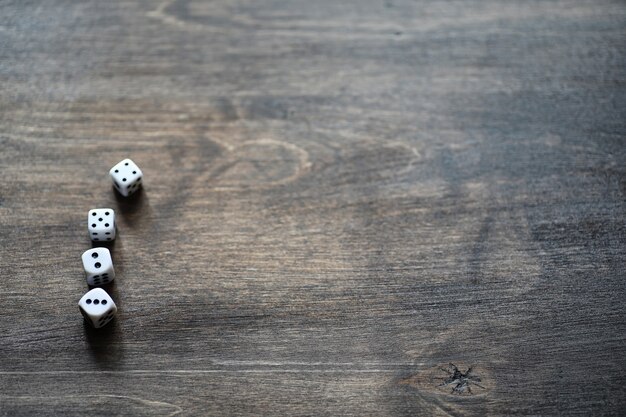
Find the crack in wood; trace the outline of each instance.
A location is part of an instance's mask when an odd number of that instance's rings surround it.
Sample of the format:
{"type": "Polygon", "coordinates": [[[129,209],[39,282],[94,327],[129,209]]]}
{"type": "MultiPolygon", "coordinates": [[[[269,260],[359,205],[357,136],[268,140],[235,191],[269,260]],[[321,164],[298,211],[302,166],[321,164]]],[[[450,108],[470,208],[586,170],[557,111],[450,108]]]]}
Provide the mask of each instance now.
{"type": "Polygon", "coordinates": [[[440,368],[449,375],[439,386],[448,386],[452,385],[451,393],[462,395],[465,393],[472,395],[471,385],[472,384],[484,389],[486,388],[480,384],[481,378],[474,374],[474,369],[471,365],[464,373],[457,366],[452,363],[450,363],[448,368],[440,368]]]}

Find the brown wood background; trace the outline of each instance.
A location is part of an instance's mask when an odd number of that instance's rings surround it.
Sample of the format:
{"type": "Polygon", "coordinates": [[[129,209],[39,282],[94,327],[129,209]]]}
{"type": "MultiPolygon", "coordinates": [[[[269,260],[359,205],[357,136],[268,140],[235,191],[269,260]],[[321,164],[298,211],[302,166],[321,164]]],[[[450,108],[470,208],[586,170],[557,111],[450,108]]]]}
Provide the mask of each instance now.
{"type": "Polygon", "coordinates": [[[508,1],[310,0],[25,1],[0,1],[0,415],[130,415],[339,416],[625,415],[626,393],[626,2],[605,0],[508,1]],[[118,213],[119,235],[112,249],[118,279],[108,290],[121,310],[114,323],[98,332],[85,328],[76,303],[87,289],[79,256],[90,247],[85,221],[88,209],[111,206],[118,213]],[[145,190],[130,201],[114,196],[107,169],[126,156],[135,160],[145,172],[145,190]]]}

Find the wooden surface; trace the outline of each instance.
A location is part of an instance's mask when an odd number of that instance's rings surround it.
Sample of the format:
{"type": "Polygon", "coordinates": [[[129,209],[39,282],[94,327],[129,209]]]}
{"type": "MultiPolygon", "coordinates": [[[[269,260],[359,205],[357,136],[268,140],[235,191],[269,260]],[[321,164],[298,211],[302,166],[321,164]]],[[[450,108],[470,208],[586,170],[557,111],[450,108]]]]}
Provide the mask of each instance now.
{"type": "Polygon", "coordinates": [[[0,415],[128,415],[341,416],[623,415],[626,404],[626,6],[623,1],[425,1],[227,0],[109,1],[0,1],[0,415]],[[119,318],[99,332],[85,328],[76,303],[87,289],[79,255],[91,246],[85,227],[88,209],[111,206],[118,213],[119,235],[112,249],[118,279],[108,289],[119,307],[119,318]],[[145,190],[129,201],[115,196],[108,175],[109,167],[128,156],[145,172],[145,190]]]}

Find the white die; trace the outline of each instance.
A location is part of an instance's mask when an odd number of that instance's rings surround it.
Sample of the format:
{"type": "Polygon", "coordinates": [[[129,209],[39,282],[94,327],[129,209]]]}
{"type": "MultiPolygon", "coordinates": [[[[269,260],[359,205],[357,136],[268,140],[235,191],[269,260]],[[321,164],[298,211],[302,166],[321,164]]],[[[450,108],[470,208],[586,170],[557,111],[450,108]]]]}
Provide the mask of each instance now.
{"type": "Polygon", "coordinates": [[[126,197],[134,193],[140,188],[143,175],[142,172],[136,164],[131,159],[124,159],[113,167],[110,171],[110,175],[113,181],[114,186],[122,196],[126,197]]]}
{"type": "Polygon", "coordinates": [[[93,241],[111,241],[115,239],[116,235],[115,212],[109,208],[91,209],[88,214],[88,229],[90,237],[93,241]]]}
{"type": "Polygon", "coordinates": [[[111,256],[109,249],[102,247],[93,248],[84,252],[81,257],[88,285],[93,286],[99,286],[107,284],[114,280],[115,276],[115,273],[111,256]]]}
{"type": "Polygon", "coordinates": [[[78,304],[81,312],[86,321],[90,323],[93,327],[98,328],[102,327],[108,323],[115,315],[117,311],[117,307],[111,297],[102,288],[95,288],[86,293],[80,300],[78,304]]]}

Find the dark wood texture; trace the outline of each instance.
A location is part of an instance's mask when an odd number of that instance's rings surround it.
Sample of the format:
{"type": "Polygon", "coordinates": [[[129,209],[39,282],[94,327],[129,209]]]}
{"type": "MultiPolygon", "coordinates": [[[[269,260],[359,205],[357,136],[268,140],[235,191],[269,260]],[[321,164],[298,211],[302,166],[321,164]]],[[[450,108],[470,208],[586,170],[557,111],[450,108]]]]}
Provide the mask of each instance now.
{"type": "Polygon", "coordinates": [[[0,415],[120,415],[349,416],[624,415],[626,400],[626,3],[606,0],[524,1],[295,0],[39,1],[0,1],[0,415]],[[111,206],[118,212],[119,236],[112,249],[118,279],[108,290],[119,305],[119,318],[99,332],[85,327],[76,303],[87,289],[79,256],[91,246],[85,228],[88,209],[111,206]],[[132,157],[145,172],[145,191],[128,200],[114,196],[107,170],[124,157],[132,157]]]}

